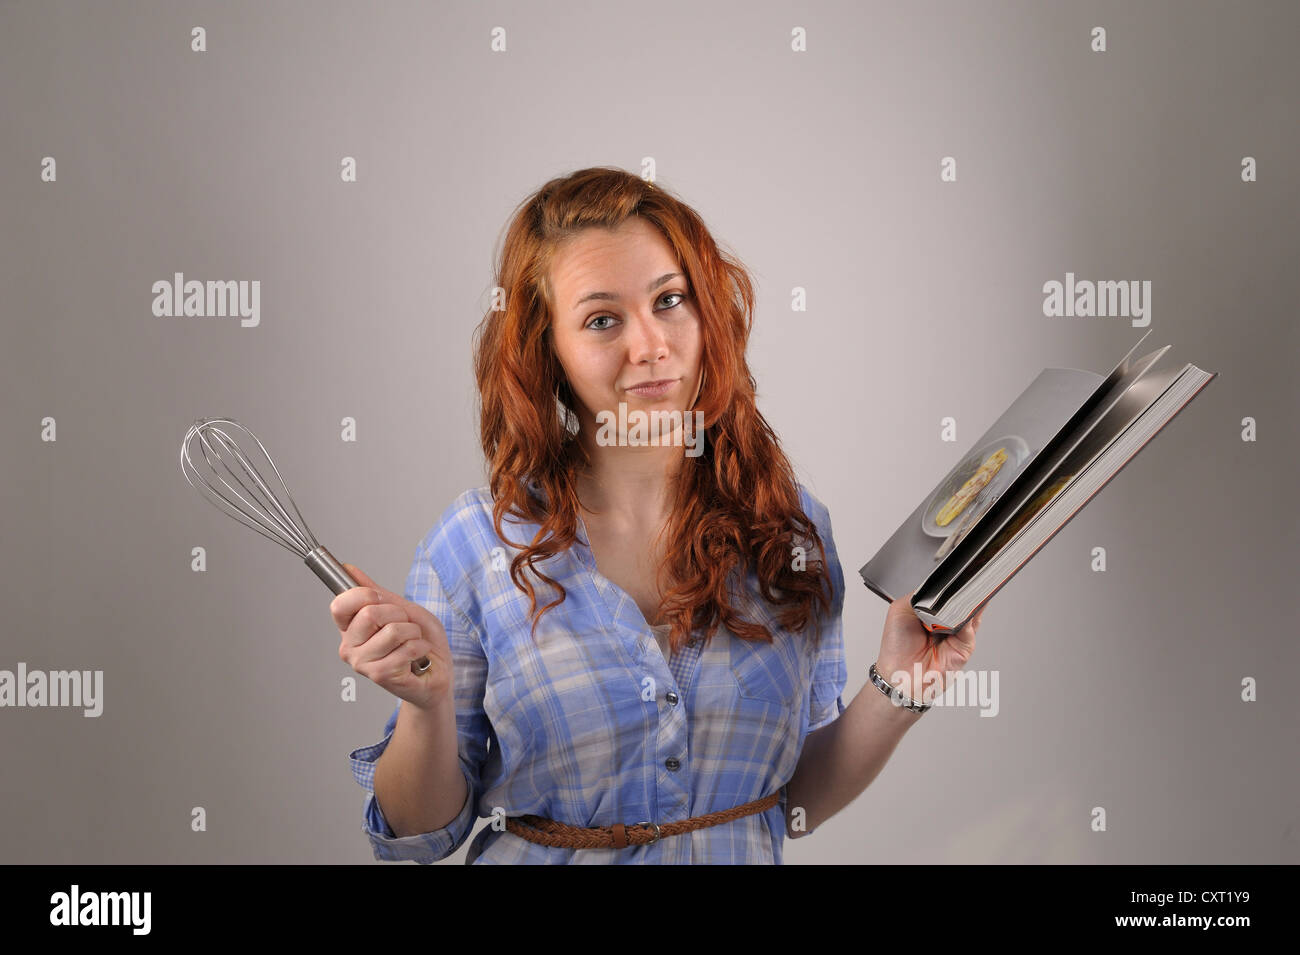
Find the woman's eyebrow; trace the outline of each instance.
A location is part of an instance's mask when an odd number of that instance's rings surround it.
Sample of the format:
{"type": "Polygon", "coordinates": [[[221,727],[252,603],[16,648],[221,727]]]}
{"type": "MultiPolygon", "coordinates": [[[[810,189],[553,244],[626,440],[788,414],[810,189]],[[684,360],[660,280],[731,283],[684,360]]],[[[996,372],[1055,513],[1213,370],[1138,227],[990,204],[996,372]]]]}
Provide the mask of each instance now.
{"type": "MultiPolygon", "coordinates": [[[[574,310],[587,301],[595,299],[617,301],[618,297],[614,292],[590,292],[578,300],[573,306],[574,310]]],[[[649,284],[646,289],[647,293],[652,292],[658,287],[666,283],[673,278],[682,276],[680,272],[671,272],[663,275],[649,284]]]]}

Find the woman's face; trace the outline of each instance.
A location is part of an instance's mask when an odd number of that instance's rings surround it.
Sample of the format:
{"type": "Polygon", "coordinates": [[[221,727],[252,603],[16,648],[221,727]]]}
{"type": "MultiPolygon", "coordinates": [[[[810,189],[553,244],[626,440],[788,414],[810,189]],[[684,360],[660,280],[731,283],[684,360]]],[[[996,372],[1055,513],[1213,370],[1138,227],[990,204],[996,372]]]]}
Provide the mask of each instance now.
{"type": "Polygon", "coordinates": [[[699,321],[688,283],[669,244],[653,225],[638,217],[630,217],[615,231],[591,227],[563,243],[553,261],[550,276],[555,301],[552,328],[555,352],[580,407],[574,409],[587,436],[597,425],[594,414],[605,409],[617,415],[619,402],[625,403],[628,411],[687,411],[694,403],[700,385],[701,341],[699,321]],[[665,379],[672,383],[659,395],[629,390],[636,386],[665,379]]]}

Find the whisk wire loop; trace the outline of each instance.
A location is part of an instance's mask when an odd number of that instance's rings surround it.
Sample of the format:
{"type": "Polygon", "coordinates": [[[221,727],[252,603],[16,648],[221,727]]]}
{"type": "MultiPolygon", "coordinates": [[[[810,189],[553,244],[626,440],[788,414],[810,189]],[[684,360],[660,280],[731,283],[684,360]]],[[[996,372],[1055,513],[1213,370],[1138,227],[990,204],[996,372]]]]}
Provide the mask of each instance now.
{"type": "MultiPolygon", "coordinates": [[[[249,429],[230,418],[210,418],[198,421],[187,430],[181,449],[181,470],[189,484],[199,490],[207,500],[243,524],[302,559],[333,593],[339,594],[358,585],[348,572],[318,541],[305,520],[276,465],[260,440],[249,429]],[[223,426],[230,426],[251,438],[283,489],[284,495],[297,518],[293,517],[241,445],[223,426]],[[198,455],[190,450],[197,443],[198,455]]],[[[411,664],[411,670],[418,675],[429,670],[430,661],[423,657],[411,664]]]]}
{"type": "Polygon", "coordinates": [[[257,444],[270,467],[274,471],[302,524],[298,527],[235,440],[219,427],[213,426],[199,431],[204,458],[215,475],[235,496],[253,510],[252,514],[272,530],[277,531],[304,557],[317,545],[301,516],[282,477],[259,440],[244,429],[257,444]],[[218,465],[256,502],[247,500],[220,475],[218,465]],[[255,486],[251,487],[236,474],[227,461],[227,455],[239,466],[255,486]],[[215,463],[209,455],[210,451],[217,456],[215,463]],[[217,446],[226,453],[219,453],[217,446]]]}
{"type": "Polygon", "coordinates": [[[223,419],[210,419],[191,427],[182,446],[181,469],[188,483],[200,491],[208,501],[263,536],[300,557],[302,553],[300,541],[277,523],[270,520],[263,507],[248,500],[221,475],[222,468],[246,491],[250,491],[232,471],[206,432],[217,429],[211,424],[223,419]],[[197,447],[197,454],[191,451],[192,444],[197,447]]]}

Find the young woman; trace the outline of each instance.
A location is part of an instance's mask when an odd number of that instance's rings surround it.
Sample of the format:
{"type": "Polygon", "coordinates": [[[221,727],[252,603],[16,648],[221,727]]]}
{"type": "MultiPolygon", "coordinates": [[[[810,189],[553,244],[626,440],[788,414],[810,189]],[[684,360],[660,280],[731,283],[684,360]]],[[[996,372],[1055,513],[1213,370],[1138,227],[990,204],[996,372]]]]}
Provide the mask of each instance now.
{"type": "MultiPolygon", "coordinates": [[[[783,839],[810,833],[867,787],[919,714],[868,683],[846,708],[841,697],[847,681],[841,624],[845,586],[826,508],[797,481],[775,435],[757,409],[745,353],[753,309],[752,284],[741,266],[720,251],[695,211],[660,188],[618,169],[592,168],[550,182],[516,209],[502,249],[496,283],[505,296],[478,327],[475,362],[489,485],[460,495],[418,547],[403,598],[347,564],[361,585],[331,603],[344,662],[400,699],[380,742],[350,753],[354,775],[368,792],[363,827],[379,859],[437,862],[461,847],[479,816],[491,819],[469,846],[469,863],[781,863],[783,839]]],[[[972,651],[981,616],[937,646],[902,597],[890,607],[876,665],[906,695],[914,662],[944,672],[961,669],[972,651]]]]}

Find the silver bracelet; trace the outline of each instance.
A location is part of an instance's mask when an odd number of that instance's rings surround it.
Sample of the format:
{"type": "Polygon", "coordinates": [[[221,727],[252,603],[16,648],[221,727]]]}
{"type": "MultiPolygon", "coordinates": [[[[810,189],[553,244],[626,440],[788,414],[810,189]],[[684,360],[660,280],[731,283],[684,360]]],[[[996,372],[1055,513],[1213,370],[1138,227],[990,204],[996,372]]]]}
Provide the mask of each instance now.
{"type": "Polygon", "coordinates": [[[874,686],[887,696],[893,703],[901,708],[923,713],[929,710],[933,704],[925,704],[911,699],[883,679],[874,661],[869,670],[869,677],[874,686]]]}

